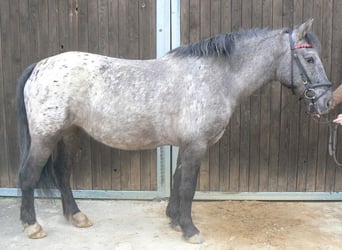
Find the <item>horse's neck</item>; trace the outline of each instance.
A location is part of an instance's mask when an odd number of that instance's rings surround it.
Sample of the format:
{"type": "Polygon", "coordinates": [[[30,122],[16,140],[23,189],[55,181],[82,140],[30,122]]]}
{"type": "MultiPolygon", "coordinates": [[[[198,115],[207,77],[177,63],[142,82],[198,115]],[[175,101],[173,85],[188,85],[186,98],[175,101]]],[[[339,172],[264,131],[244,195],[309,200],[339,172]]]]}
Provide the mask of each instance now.
{"type": "Polygon", "coordinates": [[[279,63],[278,61],[282,54],[284,53],[285,49],[274,46],[277,42],[276,40],[267,39],[265,42],[251,41],[250,47],[247,42],[238,46],[236,53],[232,57],[226,70],[228,71],[226,75],[232,75],[227,80],[225,84],[229,98],[234,98],[234,96],[239,99],[251,95],[256,90],[266,83],[276,80],[276,71],[279,63]],[[231,93],[233,89],[234,93],[231,93]]]}

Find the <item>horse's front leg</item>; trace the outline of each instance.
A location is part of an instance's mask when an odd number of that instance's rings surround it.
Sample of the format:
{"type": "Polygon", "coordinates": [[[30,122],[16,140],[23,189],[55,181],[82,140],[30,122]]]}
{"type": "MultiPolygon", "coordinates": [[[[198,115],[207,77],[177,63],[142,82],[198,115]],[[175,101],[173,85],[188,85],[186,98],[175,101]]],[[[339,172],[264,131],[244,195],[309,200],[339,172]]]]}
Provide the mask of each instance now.
{"type": "Polygon", "coordinates": [[[181,229],[179,223],[179,218],[180,214],[179,210],[180,206],[179,189],[181,182],[181,168],[180,161],[181,155],[179,151],[177,161],[177,167],[175,172],[173,176],[173,183],[170,197],[166,212],[167,216],[171,219],[170,225],[171,223],[171,227],[177,231],[181,231],[181,229]]]}
{"type": "Polygon", "coordinates": [[[187,144],[185,148],[180,147],[180,153],[178,162],[180,163],[176,171],[175,175],[176,178],[173,189],[173,197],[170,198],[170,203],[168,207],[168,212],[175,212],[170,216],[172,220],[173,219],[172,223],[175,224],[175,219],[178,219],[178,223],[182,230],[184,238],[189,242],[194,243],[201,243],[205,240],[200,236],[200,231],[197,229],[192,220],[191,211],[192,207],[192,203],[195,192],[197,182],[197,178],[202,159],[205,154],[206,150],[206,145],[202,145],[198,143],[192,144],[187,144]],[[178,211],[174,208],[179,204],[178,211]],[[178,188],[178,198],[176,192],[178,188]]]}

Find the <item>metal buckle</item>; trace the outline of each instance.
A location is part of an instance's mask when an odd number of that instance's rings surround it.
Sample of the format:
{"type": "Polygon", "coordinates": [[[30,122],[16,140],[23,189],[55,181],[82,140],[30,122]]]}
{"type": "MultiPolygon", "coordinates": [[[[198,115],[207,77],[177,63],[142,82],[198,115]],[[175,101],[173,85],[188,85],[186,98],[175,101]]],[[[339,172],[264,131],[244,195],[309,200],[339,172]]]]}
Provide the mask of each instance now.
{"type": "Polygon", "coordinates": [[[314,89],[308,88],[304,91],[304,97],[307,99],[312,100],[316,99],[316,91],[315,93],[314,89]]]}

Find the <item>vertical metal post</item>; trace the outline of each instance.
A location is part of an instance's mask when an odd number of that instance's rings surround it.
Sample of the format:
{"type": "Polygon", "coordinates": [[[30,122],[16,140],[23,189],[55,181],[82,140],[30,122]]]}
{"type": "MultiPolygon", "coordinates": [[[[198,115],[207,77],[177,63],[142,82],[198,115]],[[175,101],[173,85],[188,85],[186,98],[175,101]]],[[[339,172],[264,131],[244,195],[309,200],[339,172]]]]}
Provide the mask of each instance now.
{"type": "MultiPolygon", "coordinates": [[[[180,46],[180,0],[157,0],[157,58],[159,58],[166,54],[170,49],[180,46]]],[[[158,191],[164,196],[169,196],[170,192],[171,182],[171,173],[174,168],[171,164],[174,165],[176,160],[178,148],[173,146],[171,151],[171,146],[162,146],[157,149],[157,157],[158,191]]]]}

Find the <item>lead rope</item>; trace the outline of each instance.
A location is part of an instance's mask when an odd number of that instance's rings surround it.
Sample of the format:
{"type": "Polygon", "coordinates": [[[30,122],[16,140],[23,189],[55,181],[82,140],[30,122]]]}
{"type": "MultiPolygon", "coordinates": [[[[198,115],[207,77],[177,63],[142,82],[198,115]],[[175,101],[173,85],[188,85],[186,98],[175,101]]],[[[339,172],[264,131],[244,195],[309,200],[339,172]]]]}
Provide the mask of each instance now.
{"type": "Polygon", "coordinates": [[[342,163],[339,162],[337,158],[336,152],[337,138],[338,127],[340,126],[339,124],[335,124],[329,119],[329,115],[327,116],[322,116],[326,119],[324,120],[326,121],[320,122],[312,117],[314,121],[318,122],[320,124],[327,124],[329,129],[329,135],[328,148],[329,154],[333,159],[336,165],[336,168],[342,169],[342,163]]]}
{"type": "Polygon", "coordinates": [[[330,122],[329,125],[329,141],[328,146],[330,157],[331,155],[335,162],[335,163],[337,166],[337,168],[342,169],[342,163],[340,163],[337,159],[336,153],[337,135],[338,128],[339,124],[334,124],[330,122]]]}

